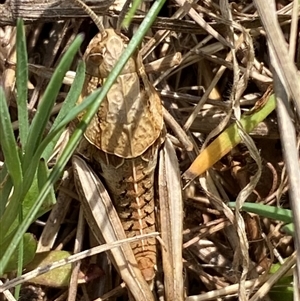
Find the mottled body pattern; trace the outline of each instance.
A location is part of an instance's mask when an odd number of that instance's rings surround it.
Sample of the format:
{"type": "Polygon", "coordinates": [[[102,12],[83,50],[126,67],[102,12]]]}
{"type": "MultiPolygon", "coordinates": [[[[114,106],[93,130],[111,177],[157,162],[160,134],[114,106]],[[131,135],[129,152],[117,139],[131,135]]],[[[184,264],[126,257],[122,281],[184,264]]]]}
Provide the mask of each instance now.
{"type": "MultiPolygon", "coordinates": [[[[89,143],[88,156],[101,172],[120,218],[127,236],[130,237],[155,231],[154,173],[157,161],[158,148],[163,140],[162,136],[163,122],[161,101],[146,75],[138,51],[134,56],[129,60],[113,85],[85,133],[85,137],[89,143]]],[[[107,29],[105,36],[99,33],[90,43],[84,56],[87,66],[87,74],[83,91],[79,102],[97,87],[102,85],[122,53],[128,42],[127,38],[111,29],[107,29]]],[[[146,280],[152,280],[155,274],[156,254],[156,243],[154,238],[150,238],[131,245],[139,266],[146,280]]]]}

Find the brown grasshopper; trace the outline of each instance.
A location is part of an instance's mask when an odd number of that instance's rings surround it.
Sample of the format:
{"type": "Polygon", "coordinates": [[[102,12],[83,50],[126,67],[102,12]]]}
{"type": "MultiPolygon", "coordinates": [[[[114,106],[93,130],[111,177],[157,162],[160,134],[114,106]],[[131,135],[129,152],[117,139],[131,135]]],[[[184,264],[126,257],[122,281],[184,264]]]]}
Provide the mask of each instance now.
{"type": "MultiPolygon", "coordinates": [[[[138,50],[129,60],[113,85],[85,133],[85,140],[81,145],[80,151],[92,162],[94,169],[100,170],[107,189],[113,201],[114,206],[127,237],[154,232],[156,228],[155,209],[154,173],[156,168],[159,149],[165,138],[164,133],[163,112],[160,98],[149,81],[145,72],[138,50]]],[[[87,73],[79,103],[97,87],[102,85],[121,55],[128,42],[125,36],[110,29],[105,30],[100,27],[100,32],[91,41],[84,55],[87,73]]],[[[118,266],[124,264],[124,253],[128,263],[132,265],[132,272],[139,278],[139,270],[147,282],[152,281],[156,274],[157,250],[155,238],[148,238],[131,244],[131,249],[124,246],[123,254],[116,254],[116,250],[112,250],[113,260],[118,267],[123,279],[136,300],[154,300],[152,295],[147,290],[141,280],[137,286],[143,287],[144,299],[140,294],[138,289],[130,288],[131,282],[130,278],[125,279],[128,275],[118,266]],[[135,270],[135,258],[139,269],[135,270]],[[134,255],[133,260],[130,253],[132,249],[134,255]]],[[[87,205],[86,195],[89,191],[84,191],[83,181],[96,182],[97,176],[90,170],[90,177],[86,173],[80,176],[80,170],[89,168],[76,156],[73,161],[75,170],[76,186],[84,204],[86,218],[96,237],[107,242],[104,226],[95,218],[91,204],[87,205]]],[[[181,253],[177,251],[173,252],[172,239],[165,234],[167,240],[163,255],[165,264],[174,277],[183,278],[178,274],[182,272],[181,253]],[[175,260],[180,269],[172,268],[175,260]],[[176,254],[176,258],[172,258],[171,253],[176,254]]],[[[165,286],[170,295],[166,300],[181,300],[183,296],[182,280],[173,281],[171,275],[167,275],[171,280],[165,286]],[[175,285],[181,287],[177,297],[172,292],[175,285]]],[[[120,228],[114,210],[106,198],[103,202],[102,210],[109,211],[112,228],[120,228]]],[[[166,217],[167,221],[161,223],[169,230],[173,227],[172,223],[181,223],[182,208],[179,208],[179,220],[175,221],[170,218],[166,217]]],[[[100,24],[94,15],[81,1],[75,0],[78,4],[88,11],[95,23],[100,24]]],[[[176,198],[181,200],[181,188],[179,183],[176,198]]],[[[99,190],[103,192],[105,187],[95,183],[99,190]]],[[[181,247],[181,229],[178,234],[180,238],[177,244],[181,247]]],[[[120,234],[113,236],[117,239],[125,238],[120,234]]],[[[163,182],[169,182],[173,180],[162,179],[163,182]]],[[[161,190],[166,189],[163,183],[161,190]]],[[[115,231],[111,228],[109,233],[115,231]]]]}

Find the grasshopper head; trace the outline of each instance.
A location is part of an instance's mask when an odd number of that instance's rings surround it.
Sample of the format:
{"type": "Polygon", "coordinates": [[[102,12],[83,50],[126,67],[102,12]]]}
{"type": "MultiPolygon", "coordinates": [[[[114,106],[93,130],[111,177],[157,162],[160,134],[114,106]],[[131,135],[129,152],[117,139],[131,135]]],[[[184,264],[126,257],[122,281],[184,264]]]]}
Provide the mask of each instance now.
{"type": "MultiPolygon", "coordinates": [[[[105,34],[99,33],[93,38],[88,47],[84,56],[86,63],[87,68],[87,72],[89,75],[101,78],[106,78],[112,70],[116,63],[119,59],[127,45],[128,39],[124,36],[115,32],[113,29],[106,29],[105,34]]],[[[134,59],[130,58],[126,64],[121,74],[125,74],[129,73],[136,72],[136,65],[134,59]]]]}

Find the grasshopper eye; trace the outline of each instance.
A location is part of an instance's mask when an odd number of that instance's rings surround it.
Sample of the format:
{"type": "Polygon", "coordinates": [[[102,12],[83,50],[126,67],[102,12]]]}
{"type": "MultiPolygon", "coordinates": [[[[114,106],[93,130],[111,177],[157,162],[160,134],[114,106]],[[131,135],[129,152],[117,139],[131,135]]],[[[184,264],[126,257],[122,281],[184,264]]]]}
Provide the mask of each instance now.
{"type": "Polygon", "coordinates": [[[103,58],[102,54],[98,53],[95,53],[88,55],[86,59],[86,73],[92,76],[96,77],[100,77],[100,73],[99,69],[101,64],[103,60],[103,58]]]}

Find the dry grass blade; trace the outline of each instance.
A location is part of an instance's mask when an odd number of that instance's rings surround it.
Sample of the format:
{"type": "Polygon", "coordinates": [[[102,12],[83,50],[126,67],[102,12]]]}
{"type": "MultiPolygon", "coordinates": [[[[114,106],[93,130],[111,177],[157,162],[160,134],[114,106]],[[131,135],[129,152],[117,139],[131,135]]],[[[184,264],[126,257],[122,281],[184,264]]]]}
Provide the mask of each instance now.
{"type": "Polygon", "coordinates": [[[262,21],[267,36],[270,49],[273,53],[274,57],[273,62],[275,71],[278,75],[283,83],[287,91],[291,96],[294,102],[298,115],[300,117],[300,94],[299,75],[297,75],[297,69],[292,59],[289,55],[288,48],[276,17],[275,3],[271,0],[266,1],[264,0],[255,0],[255,3],[262,21]],[[282,47],[278,47],[279,44],[282,47]]]}
{"type": "Polygon", "coordinates": [[[300,167],[297,163],[299,155],[299,151],[297,147],[296,134],[295,126],[292,121],[288,109],[286,105],[288,101],[286,93],[276,73],[274,79],[274,89],[277,96],[277,110],[279,125],[279,129],[282,134],[282,144],[283,152],[286,164],[287,171],[289,176],[288,178],[290,189],[290,200],[291,206],[293,210],[293,216],[295,232],[295,245],[297,249],[297,266],[298,278],[300,275],[300,206],[299,202],[300,188],[300,167]]]}
{"type": "MultiPolygon", "coordinates": [[[[70,177],[69,172],[65,172],[61,180],[60,192],[58,194],[56,203],[52,209],[39,239],[38,245],[37,252],[44,252],[49,251],[54,248],[54,246],[57,236],[65,218],[70,208],[72,197],[69,195],[64,193],[64,188],[67,192],[67,189],[74,188],[74,184],[73,177],[70,177]]],[[[56,246],[56,250],[61,248],[57,247],[56,246]]]]}
{"type": "MultiPolygon", "coordinates": [[[[299,165],[294,163],[298,161],[299,153],[296,146],[296,133],[289,111],[288,94],[292,98],[299,120],[300,114],[300,93],[299,76],[297,68],[289,52],[283,33],[275,16],[276,9],[273,1],[262,1],[256,0],[255,2],[264,27],[266,31],[272,67],[274,71],[274,89],[278,99],[278,106],[277,110],[279,122],[279,128],[282,135],[282,140],[284,155],[289,177],[290,185],[290,195],[294,218],[296,235],[295,236],[295,245],[298,250],[297,257],[297,264],[298,278],[300,274],[300,240],[299,236],[300,232],[300,208],[298,199],[300,192],[300,178],[299,165]],[[282,48],[277,46],[282,44],[282,48]]],[[[299,19],[299,11],[298,16],[299,19]]]]}
{"type": "MultiPolygon", "coordinates": [[[[73,5],[68,1],[52,0],[48,1],[38,0],[24,0],[20,1],[16,0],[11,0],[0,4],[0,16],[1,14],[0,24],[1,26],[6,25],[15,25],[17,18],[21,18],[28,23],[36,21],[43,22],[50,22],[58,19],[75,18],[82,17],[86,17],[89,15],[83,11],[78,7],[73,5]]],[[[98,14],[103,14],[109,7],[115,1],[111,0],[101,0],[96,3],[90,7],[98,14]]]]}
{"type": "MultiPolygon", "coordinates": [[[[1,74],[2,82],[2,86],[3,86],[7,102],[9,103],[12,96],[15,84],[15,68],[9,67],[4,70],[2,76],[1,74]]],[[[6,59],[11,62],[15,64],[16,62],[16,48],[14,47],[16,42],[16,28],[12,29],[9,35],[9,40],[5,42],[5,39],[3,39],[4,46],[2,52],[5,48],[6,54],[6,59]]]]}
{"type": "Polygon", "coordinates": [[[257,171],[254,176],[250,179],[249,183],[243,188],[237,197],[236,201],[237,207],[236,214],[237,228],[237,232],[240,240],[243,270],[242,275],[240,281],[239,295],[242,300],[248,300],[246,292],[245,284],[249,268],[250,259],[248,251],[249,249],[249,244],[245,229],[245,223],[243,217],[239,211],[243,204],[248,198],[254,190],[261,176],[262,168],[261,159],[258,151],[253,141],[238,122],[239,130],[239,134],[246,145],[252,158],[254,159],[257,165],[257,171]]]}
{"type": "Polygon", "coordinates": [[[144,65],[145,69],[145,71],[148,75],[148,73],[163,71],[169,68],[171,68],[175,66],[177,66],[181,63],[182,59],[181,53],[177,52],[177,53],[165,57],[149,63],[144,65]]]}
{"type": "MultiPolygon", "coordinates": [[[[76,301],[76,297],[78,284],[78,279],[80,268],[81,262],[79,261],[77,262],[72,264],[72,271],[69,288],[68,293],[68,300],[66,301],[76,301]]],[[[84,209],[80,208],[79,215],[76,237],[74,248],[74,254],[76,254],[80,252],[82,248],[84,237],[84,227],[85,223],[84,222],[84,217],[83,210],[84,209]]]]}
{"type": "MultiPolygon", "coordinates": [[[[84,161],[77,156],[74,156],[72,160],[73,162],[75,181],[76,185],[81,201],[86,219],[91,229],[99,243],[110,243],[127,238],[126,237],[123,227],[116,211],[109,196],[100,180],[84,161]]],[[[116,268],[132,294],[136,300],[147,301],[154,300],[153,295],[148,285],[144,279],[138,267],[132,250],[129,244],[124,244],[122,247],[111,250],[112,258],[116,268]]]]}
{"type": "MultiPolygon", "coordinates": [[[[195,108],[193,112],[189,117],[185,123],[184,126],[184,130],[188,130],[194,121],[197,115],[209,96],[212,90],[214,89],[218,82],[220,80],[226,69],[226,67],[225,66],[221,66],[217,72],[209,85],[206,90],[201,99],[195,108]]],[[[237,47],[238,49],[243,41],[243,36],[240,36],[235,45],[236,49],[237,47]]],[[[232,52],[229,52],[227,56],[226,57],[226,61],[231,61],[232,59],[232,52]]]]}
{"type": "Polygon", "coordinates": [[[163,268],[164,272],[165,294],[166,301],[170,301],[174,300],[179,301],[184,301],[183,269],[182,260],[182,243],[183,213],[182,192],[179,169],[175,152],[173,146],[167,138],[163,148],[160,152],[159,161],[159,180],[158,178],[160,209],[160,219],[162,238],[164,245],[162,248],[163,268]]]}
{"type": "Polygon", "coordinates": [[[187,135],[177,122],[168,111],[164,108],[163,109],[163,114],[165,123],[169,126],[176,135],[176,136],[181,144],[185,150],[190,151],[194,150],[193,149],[193,146],[187,135]]]}
{"type": "MultiPolygon", "coordinates": [[[[239,288],[239,284],[235,284],[225,288],[213,291],[199,295],[191,296],[187,297],[185,301],[204,301],[215,300],[218,298],[224,298],[227,296],[232,295],[237,293],[239,288]]],[[[254,280],[247,280],[245,284],[245,288],[248,289],[252,288],[255,284],[256,281],[254,280]]]]}
{"type": "Polygon", "coordinates": [[[48,265],[39,267],[27,273],[26,273],[19,277],[13,279],[0,286],[0,293],[10,289],[20,284],[27,282],[31,279],[38,276],[46,273],[50,271],[58,268],[78,261],[91,256],[98,254],[102,252],[108,251],[114,248],[118,248],[124,244],[126,244],[150,237],[155,237],[159,235],[158,231],[153,233],[139,236],[132,238],[128,238],[119,241],[115,241],[114,243],[102,245],[92,248],[70,256],[66,259],[63,259],[55,262],[48,265]]]}
{"type": "MultiPolygon", "coordinates": [[[[16,300],[9,290],[7,290],[3,292],[3,294],[7,300],[8,301],[16,301],[16,300]]],[[[0,285],[3,285],[3,283],[0,279],[0,285]]]]}
{"type": "Polygon", "coordinates": [[[191,4],[187,1],[181,0],[176,0],[176,2],[180,5],[184,7],[187,6],[187,11],[191,18],[195,20],[195,22],[205,29],[209,34],[217,40],[218,40],[223,44],[229,47],[231,47],[230,43],[229,43],[215,30],[208,24],[205,21],[193,8],[189,7],[190,5],[191,4]]]}

